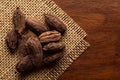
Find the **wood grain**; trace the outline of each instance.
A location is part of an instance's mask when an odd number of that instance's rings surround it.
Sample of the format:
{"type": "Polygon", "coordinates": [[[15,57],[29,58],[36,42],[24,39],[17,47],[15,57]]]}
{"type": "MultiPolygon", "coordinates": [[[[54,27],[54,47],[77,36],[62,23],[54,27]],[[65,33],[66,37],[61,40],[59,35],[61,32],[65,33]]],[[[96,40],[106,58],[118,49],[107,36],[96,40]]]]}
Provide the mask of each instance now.
{"type": "Polygon", "coordinates": [[[120,0],[53,0],[69,15],[86,31],[88,35],[87,35],[86,39],[91,45],[91,47],[73,63],[70,68],[68,68],[65,72],[58,80],[119,80],[120,76],[119,77],[120,73],[120,0]]]}

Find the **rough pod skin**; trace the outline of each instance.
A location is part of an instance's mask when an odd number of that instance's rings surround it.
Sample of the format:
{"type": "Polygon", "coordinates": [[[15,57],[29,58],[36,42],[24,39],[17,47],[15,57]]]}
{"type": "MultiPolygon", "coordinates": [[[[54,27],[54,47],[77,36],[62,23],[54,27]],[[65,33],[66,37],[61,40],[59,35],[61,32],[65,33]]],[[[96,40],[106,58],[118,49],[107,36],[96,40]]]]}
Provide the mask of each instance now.
{"type": "Polygon", "coordinates": [[[42,47],[38,39],[39,38],[31,37],[27,40],[27,41],[25,45],[26,46],[28,55],[24,56],[26,57],[21,58],[21,59],[16,66],[17,71],[21,73],[23,72],[27,72],[37,68],[41,67],[41,65],[43,57],[42,47]]]}
{"type": "Polygon", "coordinates": [[[16,70],[21,73],[23,72],[27,72],[32,70],[34,67],[33,62],[32,64],[31,57],[33,56],[29,55],[24,57],[17,63],[16,68],[16,70]]]}
{"type": "Polygon", "coordinates": [[[31,37],[27,40],[26,44],[27,48],[27,52],[31,55],[32,55],[33,58],[31,59],[33,64],[34,64],[35,67],[40,67],[41,65],[42,60],[43,56],[43,53],[41,44],[38,38],[31,37]]]}
{"type": "Polygon", "coordinates": [[[45,21],[51,30],[56,30],[62,33],[62,34],[67,30],[66,26],[59,18],[54,15],[49,14],[45,14],[45,21]]]}
{"type": "Polygon", "coordinates": [[[25,16],[22,12],[18,6],[14,12],[13,17],[13,21],[14,27],[17,32],[18,33],[20,34],[18,35],[22,35],[24,33],[25,27],[25,16]]]}
{"type": "Polygon", "coordinates": [[[28,48],[28,52],[33,55],[37,54],[41,54],[42,52],[42,47],[40,42],[38,38],[36,37],[37,38],[33,37],[31,37],[27,40],[26,45],[28,48]]]}
{"type": "Polygon", "coordinates": [[[26,26],[32,31],[38,35],[39,35],[44,32],[49,30],[48,27],[43,24],[38,20],[34,18],[27,18],[26,21],[26,26]]]}
{"type": "Polygon", "coordinates": [[[63,55],[63,54],[64,53],[61,52],[57,53],[50,55],[46,57],[44,57],[43,62],[43,64],[49,64],[60,59],[63,55]]]}
{"type": "Polygon", "coordinates": [[[29,54],[27,52],[26,50],[26,46],[25,45],[27,41],[30,37],[37,37],[34,33],[29,30],[24,34],[22,36],[22,41],[21,39],[20,44],[18,50],[21,56],[22,57],[24,57],[29,54]]]}
{"type": "Polygon", "coordinates": [[[51,52],[54,51],[52,52],[63,50],[65,48],[65,44],[62,42],[53,42],[46,44],[43,48],[43,50],[49,52],[49,51],[51,52]]]}
{"type": "Polygon", "coordinates": [[[7,45],[11,52],[13,52],[17,49],[18,45],[18,37],[16,31],[14,29],[9,32],[7,34],[6,38],[5,38],[7,45]]]}
{"type": "Polygon", "coordinates": [[[61,33],[58,33],[60,32],[53,30],[55,31],[49,31],[42,33],[39,37],[40,42],[42,43],[46,43],[58,41],[61,39],[61,33]]]}

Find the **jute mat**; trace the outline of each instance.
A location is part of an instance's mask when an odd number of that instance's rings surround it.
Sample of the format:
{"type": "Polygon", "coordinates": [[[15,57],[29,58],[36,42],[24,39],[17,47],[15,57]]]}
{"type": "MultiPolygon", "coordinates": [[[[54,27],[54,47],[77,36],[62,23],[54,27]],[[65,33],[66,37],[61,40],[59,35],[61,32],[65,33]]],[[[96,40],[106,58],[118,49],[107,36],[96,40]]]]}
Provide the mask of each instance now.
{"type": "Polygon", "coordinates": [[[70,65],[75,60],[86,50],[89,45],[84,39],[85,35],[86,37],[86,32],[70,18],[67,14],[52,1],[50,0],[1,0],[0,3],[0,80],[54,80],[58,79],[58,78],[70,65]],[[18,73],[16,72],[15,67],[16,64],[19,60],[19,56],[17,53],[11,54],[10,53],[5,43],[5,38],[6,34],[9,30],[13,28],[12,19],[13,11],[17,8],[15,7],[20,7],[22,11],[23,11],[25,15],[26,13],[26,17],[34,17],[40,20],[44,23],[44,19],[43,14],[45,13],[49,13],[54,14],[60,18],[66,25],[67,27],[67,31],[65,35],[62,40],[64,41],[66,45],[66,49],[64,50],[64,54],[63,58],[59,61],[58,60],[57,64],[51,67],[38,70],[38,71],[33,72],[28,75],[24,76],[22,76],[18,73]]]}

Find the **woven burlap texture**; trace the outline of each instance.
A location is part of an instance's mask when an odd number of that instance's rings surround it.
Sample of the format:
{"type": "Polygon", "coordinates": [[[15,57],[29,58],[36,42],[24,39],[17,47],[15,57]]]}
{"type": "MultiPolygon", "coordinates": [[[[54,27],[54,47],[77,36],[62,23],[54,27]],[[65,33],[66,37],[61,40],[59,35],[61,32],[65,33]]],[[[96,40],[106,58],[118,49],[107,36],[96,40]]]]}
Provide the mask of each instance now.
{"type": "Polygon", "coordinates": [[[86,32],[71,19],[67,14],[52,1],[50,0],[1,0],[0,3],[0,80],[54,80],[58,79],[59,76],[69,67],[71,63],[75,60],[86,50],[89,45],[85,40],[83,40],[86,35],[86,32]],[[16,7],[20,7],[20,8],[26,15],[26,17],[34,17],[40,20],[44,23],[44,19],[43,14],[46,13],[54,14],[58,17],[65,23],[67,27],[67,31],[65,35],[62,40],[63,41],[64,41],[66,45],[66,49],[64,50],[64,54],[63,58],[59,61],[58,61],[56,65],[51,68],[49,68],[41,69],[35,72],[28,74],[30,75],[23,76],[25,77],[20,76],[20,74],[16,72],[15,67],[16,64],[19,60],[19,54],[17,54],[17,52],[13,54],[10,53],[5,43],[5,37],[8,31],[12,29],[13,28],[12,17],[13,13],[16,8],[16,7]]]}

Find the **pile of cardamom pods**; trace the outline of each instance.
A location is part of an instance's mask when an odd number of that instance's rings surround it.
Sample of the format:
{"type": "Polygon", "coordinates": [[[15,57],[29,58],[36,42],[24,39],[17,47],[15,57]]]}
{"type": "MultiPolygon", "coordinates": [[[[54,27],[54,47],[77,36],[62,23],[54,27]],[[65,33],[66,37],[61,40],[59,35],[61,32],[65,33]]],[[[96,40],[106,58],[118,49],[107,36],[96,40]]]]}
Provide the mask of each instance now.
{"type": "Polygon", "coordinates": [[[11,53],[15,53],[17,50],[21,58],[19,62],[16,65],[16,70],[21,73],[28,72],[36,69],[40,69],[41,67],[52,63],[60,59],[63,55],[63,51],[65,47],[65,46],[64,42],[61,42],[61,39],[65,32],[66,32],[67,28],[65,24],[57,17],[55,15],[49,14],[43,14],[44,16],[45,24],[44,24],[39,20],[35,18],[26,18],[25,14],[21,11],[19,7],[18,6],[14,12],[12,20],[13,20],[13,22],[14,28],[7,33],[5,40],[8,47],[11,53]]]}

